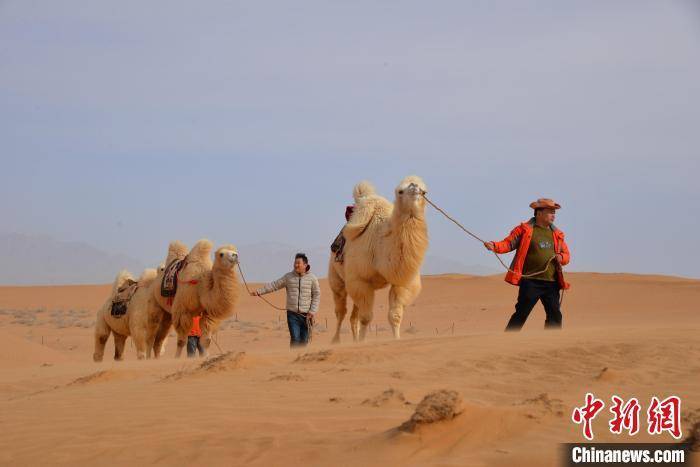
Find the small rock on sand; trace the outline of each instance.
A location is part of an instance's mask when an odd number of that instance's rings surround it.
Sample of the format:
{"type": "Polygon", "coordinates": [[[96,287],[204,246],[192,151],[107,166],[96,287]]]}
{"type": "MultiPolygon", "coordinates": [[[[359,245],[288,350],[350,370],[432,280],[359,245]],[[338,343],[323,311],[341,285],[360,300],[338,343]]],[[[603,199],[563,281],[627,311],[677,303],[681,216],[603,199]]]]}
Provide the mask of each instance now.
{"type": "Polygon", "coordinates": [[[458,391],[441,389],[433,392],[425,396],[417,406],[414,413],[409,420],[403,423],[399,428],[400,431],[414,433],[418,427],[444,420],[451,420],[462,412],[462,398],[458,391]]]}

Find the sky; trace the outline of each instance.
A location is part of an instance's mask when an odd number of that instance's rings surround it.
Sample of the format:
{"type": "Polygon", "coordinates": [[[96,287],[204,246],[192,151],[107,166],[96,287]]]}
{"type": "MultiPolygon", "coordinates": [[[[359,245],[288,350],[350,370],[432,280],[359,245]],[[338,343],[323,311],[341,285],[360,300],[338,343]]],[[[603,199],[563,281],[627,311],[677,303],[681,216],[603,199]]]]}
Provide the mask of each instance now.
{"type": "MultiPolygon", "coordinates": [[[[590,2],[530,1],[300,1],[122,2],[0,0],[0,232],[50,236],[63,241],[79,241],[153,265],[161,261],[171,239],[192,243],[203,236],[217,243],[253,244],[266,241],[305,246],[330,244],[341,226],[354,183],[367,178],[388,198],[404,175],[419,174],[427,183],[431,199],[485,239],[499,239],[532,214],[527,204],[539,197],[553,197],[563,206],[556,219],[572,250],[571,271],[656,273],[699,277],[700,185],[700,7],[691,0],[590,2]]],[[[430,251],[434,254],[499,267],[483,247],[429,208],[430,251]]]]}

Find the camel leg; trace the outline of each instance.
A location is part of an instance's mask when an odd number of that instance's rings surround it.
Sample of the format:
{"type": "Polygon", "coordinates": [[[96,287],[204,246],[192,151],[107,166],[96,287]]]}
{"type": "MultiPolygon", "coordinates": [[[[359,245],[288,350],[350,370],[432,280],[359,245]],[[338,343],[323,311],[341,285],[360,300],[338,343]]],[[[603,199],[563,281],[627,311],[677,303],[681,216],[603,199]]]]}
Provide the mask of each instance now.
{"type": "Polygon", "coordinates": [[[149,350],[149,322],[142,323],[142,319],[136,320],[136,316],[132,316],[130,323],[130,336],[137,353],[137,359],[142,360],[146,358],[149,350]]]}
{"type": "Polygon", "coordinates": [[[335,310],[335,314],[337,319],[336,328],[336,332],[331,342],[334,344],[340,343],[340,333],[342,324],[347,312],[347,292],[345,289],[345,284],[340,276],[331,265],[328,278],[330,288],[331,288],[333,295],[335,310]]]}
{"type": "Polygon", "coordinates": [[[342,324],[347,313],[347,294],[344,290],[341,292],[333,292],[333,296],[335,305],[335,313],[337,320],[336,325],[336,329],[335,334],[332,340],[332,344],[336,344],[340,343],[340,335],[342,324]]]}
{"type": "Polygon", "coordinates": [[[353,308],[351,312],[350,321],[350,325],[353,336],[353,341],[358,343],[359,339],[359,309],[357,305],[353,304],[353,308]]]}
{"type": "Polygon", "coordinates": [[[129,320],[129,334],[132,340],[133,345],[136,349],[137,359],[142,360],[146,358],[149,345],[149,332],[150,320],[148,315],[144,314],[140,307],[134,307],[130,306],[130,312],[131,316],[129,320]]]}
{"type": "Polygon", "coordinates": [[[143,326],[143,330],[146,349],[146,358],[150,359],[152,352],[154,349],[154,344],[159,327],[165,312],[157,303],[152,296],[148,298],[146,306],[146,321],[143,326]]]}
{"type": "Polygon", "coordinates": [[[174,307],[173,310],[173,322],[177,335],[177,346],[175,358],[179,358],[181,355],[183,350],[187,344],[188,336],[192,326],[192,317],[186,313],[177,313],[174,307]]]}
{"type": "Polygon", "coordinates": [[[115,332],[114,335],[115,350],[114,359],[115,361],[119,361],[123,360],[123,354],[127,337],[127,336],[122,335],[115,332]]]}
{"type": "Polygon", "coordinates": [[[389,323],[392,327],[394,338],[399,340],[400,336],[400,329],[403,313],[406,306],[411,303],[413,299],[417,296],[421,289],[420,275],[415,278],[408,286],[402,286],[392,285],[389,294],[389,306],[388,319],[389,323]]]}
{"type": "Polygon", "coordinates": [[[362,282],[356,281],[350,283],[348,291],[353,301],[354,306],[351,318],[351,323],[353,326],[353,333],[356,338],[357,321],[359,320],[359,341],[364,341],[365,339],[368,326],[372,322],[373,314],[374,290],[369,284],[362,282]]]}
{"type": "MultiPolygon", "coordinates": [[[[211,344],[212,340],[212,336],[216,331],[213,325],[209,323],[210,322],[203,318],[200,321],[202,334],[200,338],[200,344],[204,351],[200,356],[206,358],[209,354],[209,348],[211,344]]],[[[218,328],[218,326],[215,327],[218,328]]]]}
{"type": "Polygon", "coordinates": [[[146,336],[146,329],[140,329],[133,333],[132,333],[131,337],[137,352],[137,359],[142,360],[146,358],[146,354],[148,350],[148,340],[146,336]]]}
{"type": "Polygon", "coordinates": [[[165,346],[165,342],[170,331],[171,326],[172,322],[172,316],[170,313],[163,311],[160,322],[155,334],[152,346],[154,355],[154,358],[159,358],[163,354],[165,346]]]}
{"type": "Polygon", "coordinates": [[[106,343],[109,337],[111,330],[105,321],[103,317],[102,312],[99,312],[96,319],[95,330],[95,347],[93,357],[94,362],[100,362],[103,360],[106,343]]]}

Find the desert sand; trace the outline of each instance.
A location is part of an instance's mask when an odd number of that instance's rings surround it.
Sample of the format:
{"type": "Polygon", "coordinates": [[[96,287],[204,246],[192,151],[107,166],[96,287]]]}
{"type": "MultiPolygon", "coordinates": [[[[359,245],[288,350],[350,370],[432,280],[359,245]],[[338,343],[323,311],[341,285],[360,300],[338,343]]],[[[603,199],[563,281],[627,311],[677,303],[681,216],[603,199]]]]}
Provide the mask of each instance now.
{"type": "MultiPolygon", "coordinates": [[[[681,396],[684,438],[700,417],[700,281],[681,278],[622,274],[568,273],[573,288],[563,297],[564,331],[543,331],[544,312],[538,304],[521,334],[501,332],[513,308],[517,290],[500,277],[426,276],[421,296],[404,314],[401,341],[393,341],[386,317],[386,290],[380,293],[371,330],[365,343],[353,345],[346,320],[341,346],[330,345],[335,321],[327,281],[322,281],[322,304],[312,344],[305,350],[289,350],[285,317],[256,298],[243,295],[234,316],[218,334],[210,359],[174,359],[175,341],[170,337],[165,358],[138,362],[129,342],[124,362],[112,362],[113,342],[110,338],[104,363],[92,363],[94,313],[108,294],[110,286],[0,287],[0,431],[0,464],[169,465],[558,465],[561,442],[584,442],[580,427],[571,421],[572,408],[583,404],[585,392],[591,392],[608,403],[612,394],[640,399],[645,409],[651,396],[681,396]],[[396,429],[412,415],[423,396],[439,388],[457,391],[463,399],[463,412],[454,419],[421,426],[411,434],[396,429]]],[[[670,442],[671,435],[613,435],[607,430],[608,407],[593,423],[596,441],[670,442]]],[[[284,297],[280,291],[270,299],[281,306],[284,297]]]]}

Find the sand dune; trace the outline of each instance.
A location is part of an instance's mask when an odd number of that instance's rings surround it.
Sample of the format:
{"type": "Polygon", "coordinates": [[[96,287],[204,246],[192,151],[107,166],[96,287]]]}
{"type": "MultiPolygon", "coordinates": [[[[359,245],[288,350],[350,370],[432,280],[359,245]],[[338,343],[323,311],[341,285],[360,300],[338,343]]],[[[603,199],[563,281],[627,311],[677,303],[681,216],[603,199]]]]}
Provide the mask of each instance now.
{"type": "Polygon", "coordinates": [[[68,357],[62,353],[40,343],[32,342],[16,335],[9,330],[0,330],[0,341],[3,342],[5,350],[0,355],[0,366],[4,369],[8,368],[23,367],[30,365],[51,365],[64,362],[69,361],[68,357]]]}
{"type": "MultiPolygon", "coordinates": [[[[0,429],[0,463],[18,465],[55,464],[280,465],[558,465],[559,442],[582,441],[581,428],[570,421],[571,412],[589,390],[604,400],[614,394],[646,401],[652,396],[680,395],[683,400],[684,433],[700,420],[700,315],[700,281],[668,277],[570,273],[573,288],[564,298],[565,329],[560,332],[543,332],[544,312],[538,306],[521,334],[502,333],[517,291],[497,277],[439,276],[425,278],[424,291],[404,317],[404,340],[393,342],[386,320],[386,292],[381,292],[368,342],[354,345],[346,329],[341,346],[329,345],[335,320],[327,284],[322,282],[323,301],[313,342],[305,351],[290,351],[284,317],[252,297],[243,297],[236,315],[218,335],[211,360],[174,360],[172,341],[163,359],[138,362],[129,343],[124,362],[92,363],[92,316],[108,292],[109,286],[53,287],[0,287],[0,338],[6,344],[0,358],[0,429]],[[461,396],[460,413],[453,419],[420,425],[412,432],[398,429],[413,416],[425,395],[444,388],[461,396]]],[[[607,417],[600,417],[593,422],[597,441],[672,441],[670,436],[615,437],[606,430],[607,417]]]]}

